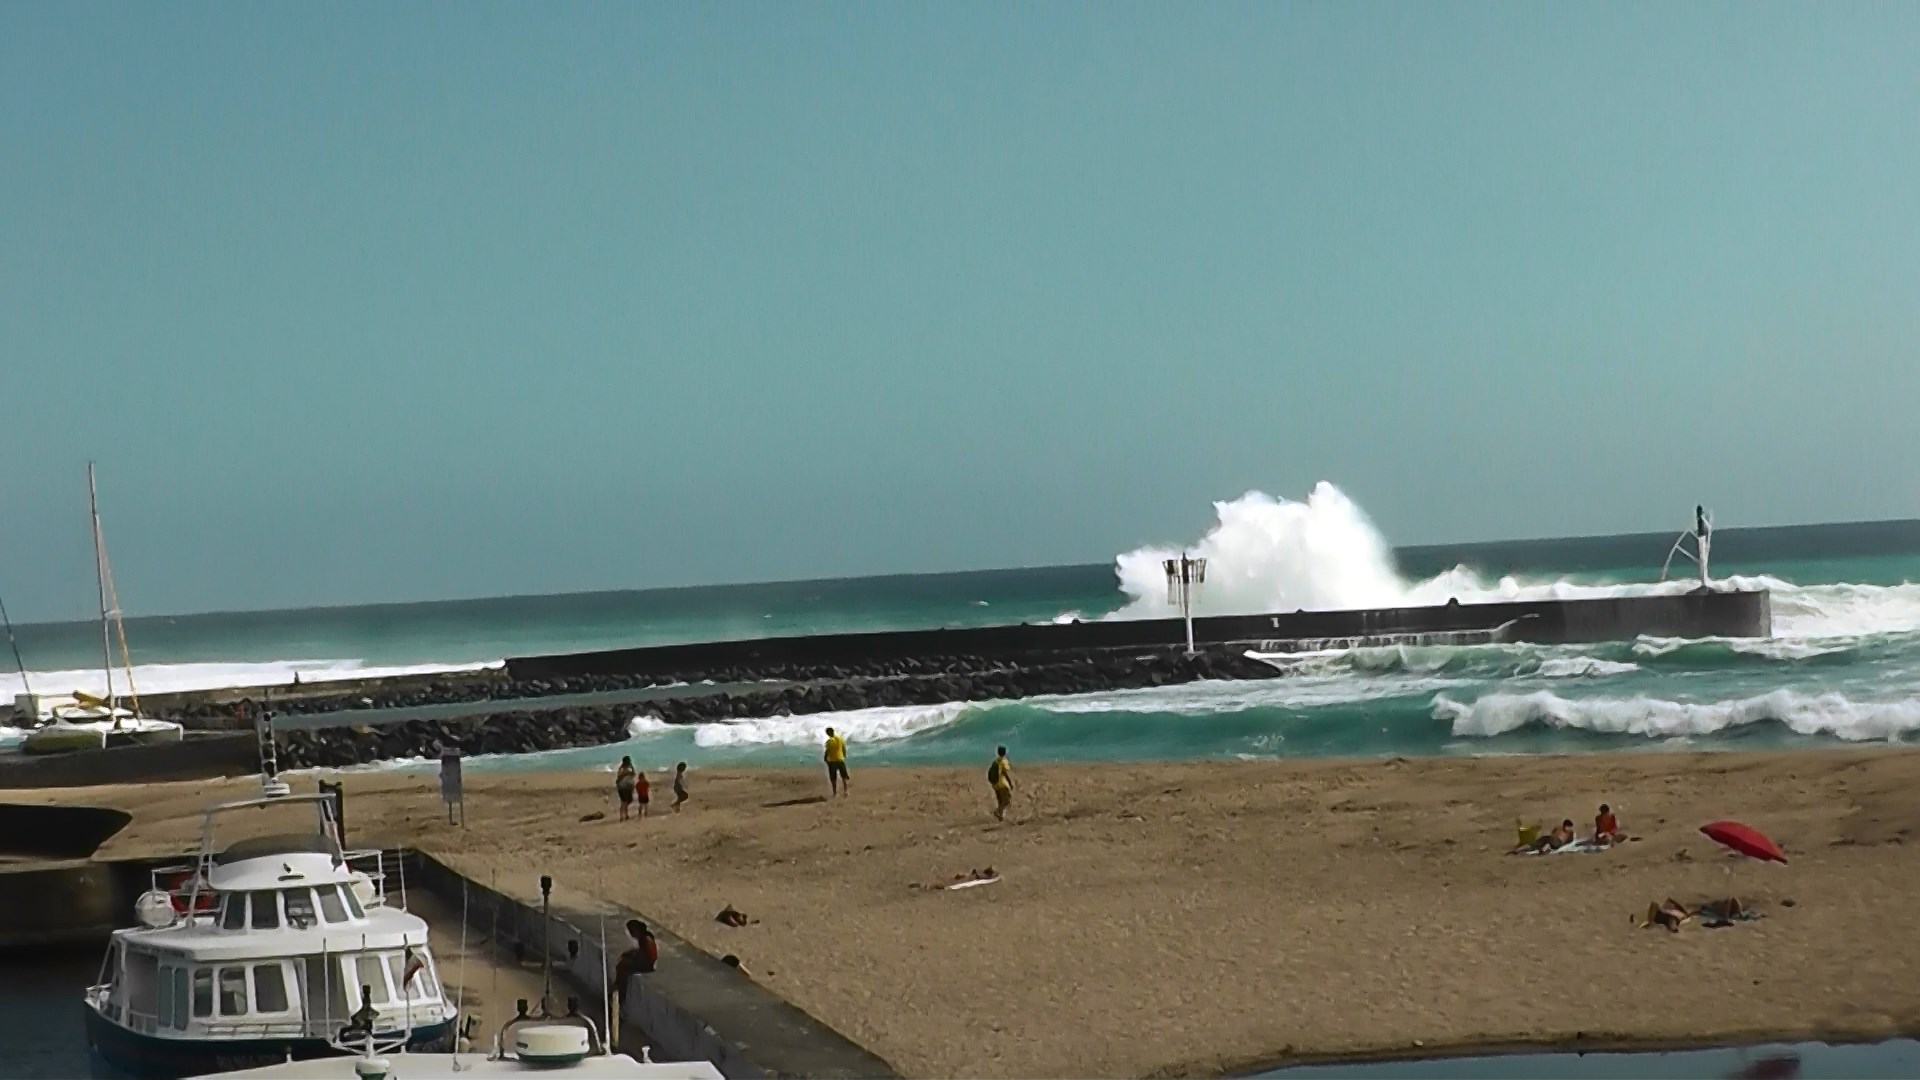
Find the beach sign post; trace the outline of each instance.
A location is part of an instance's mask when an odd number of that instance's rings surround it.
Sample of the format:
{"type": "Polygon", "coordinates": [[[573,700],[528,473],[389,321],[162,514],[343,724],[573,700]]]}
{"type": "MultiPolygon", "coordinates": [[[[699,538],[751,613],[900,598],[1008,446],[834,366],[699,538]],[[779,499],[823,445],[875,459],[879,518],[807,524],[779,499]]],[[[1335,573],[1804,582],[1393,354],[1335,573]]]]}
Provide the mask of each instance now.
{"type": "Polygon", "coordinates": [[[459,816],[458,824],[464,828],[464,804],[462,782],[462,761],[460,752],[457,747],[442,747],[440,758],[440,780],[441,796],[447,807],[449,825],[455,825],[455,810],[458,806],[459,816]]]}
{"type": "Polygon", "coordinates": [[[1185,624],[1186,640],[1186,654],[1190,657],[1196,654],[1192,617],[1192,602],[1197,588],[1205,581],[1206,558],[1193,558],[1183,551],[1179,557],[1166,559],[1163,564],[1168,580],[1168,602],[1179,607],[1185,624]]]}

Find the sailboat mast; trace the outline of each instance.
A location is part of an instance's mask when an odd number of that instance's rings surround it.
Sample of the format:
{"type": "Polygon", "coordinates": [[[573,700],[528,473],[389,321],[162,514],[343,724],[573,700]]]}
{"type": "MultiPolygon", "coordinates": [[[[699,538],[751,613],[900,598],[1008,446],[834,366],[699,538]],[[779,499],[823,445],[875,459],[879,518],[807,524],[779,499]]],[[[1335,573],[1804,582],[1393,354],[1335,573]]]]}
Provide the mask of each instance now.
{"type": "Polygon", "coordinates": [[[88,465],[88,475],[90,514],[96,560],[96,574],[103,647],[103,669],[106,681],[106,699],[110,717],[116,704],[113,682],[113,669],[106,589],[106,580],[102,549],[102,539],[97,504],[94,463],[90,461],[88,465]]]}

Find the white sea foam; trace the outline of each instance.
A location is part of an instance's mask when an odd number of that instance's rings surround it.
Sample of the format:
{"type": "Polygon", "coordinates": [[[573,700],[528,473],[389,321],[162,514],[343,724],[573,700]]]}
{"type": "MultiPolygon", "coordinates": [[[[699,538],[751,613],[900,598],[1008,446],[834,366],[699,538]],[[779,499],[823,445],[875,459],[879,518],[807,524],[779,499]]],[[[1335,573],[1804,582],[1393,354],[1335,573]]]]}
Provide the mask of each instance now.
{"type": "MultiPolygon", "coordinates": [[[[1322,482],[1301,502],[1254,492],[1215,505],[1217,521],[1189,550],[1208,560],[1206,583],[1194,598],[1196,613],[1219,614],[1436,605],[1455,598],[1464,603],[1682,594],[1698,586],[1697,579],[1596,584],[1559,578],[1525,579],[1510,575],[1491,580],[1463,565],[1422,581],[1404,580],[1395,569],[1391,547],[1357,504],[1332,484],[1322,482]]],[[[1724,587],[1771,591],[1775,638],[1826,638],[1920,631],[1920,584],[1880,585],[1842,583],[1801,586],[1769,575],[1716,578],[1724,587]]],[[[1118,619],[1167,617],[1178,613],[1168,601],[1163,560],[1180,554],[1180,548],[1149,546],[1118,556],[1115,570],[1128,602],[1108,617],[1118,619]]],[[[1653,577],[1658,553],[1649,552],[1648,571],[1653,577]]]]}
{"type": "Polygon", "coordinates": [[[1637,664],[1584,656],[1551,657],[1541,662],[1536,674],[1543,678],[1600,678],[1640,670],[1637,664]]]}
{"type": "MultiPolygon", "coordinates": [[[[357,659],[294,659],[256,663],[222,663],[140,664],[133,667],[133,687],[144,694],[232,687],[264,687],[289,685],[297,672],[302,684],[355,679],[382,678],[406,675],[468,672],[501,668],[503,661],[382,666],[374,666],[357,659]]],[[[78,691],[101,696],[107,690],[104,672],[94,669],[28,672],[27,681],[39,694],[64,695],[78,691]]],[[[0,700],[9,703],[24,687],[19,672],[0,674],[0,700]]],[[[115,690],[123,695],[128,691],[124,669],[115,672],[115,690]]]]}
{"type": "Polygon", "coordinates": [[[652,715],[642,714],[630,718],[627,725],[628,738],[638,738],[650,735],[664,734],[674,730],[675,726],[652,715]]]}
{"type": "Polygon", "coordinates": [[[1838,693],[1808,694],[1781,688],[1762,695],[1730,701],[1687,702],[1637,696],[1628,698],[1565,698],[1545,690],[1525,694],[1493,693],[1463,704],[1440,694],[1434,701],[1433,716],[1450,723],[1454,736],[1489,737],[1512,732],[1529,725],[1651,737],[1710,735],[1754,723],[1777,722],[1802,735],[1824,735],[1852,741],[1894,739],[1920,728],[1920,701],[1856,702],[1838,693]]]}
{"type": "Polygon", "coordinates": [[[1199,681],[1172,686],[1131,689],[1067,696],[1041,696],[1020,700],[1021,705],[1056,714],[1157,713],[1190,716],[1230,714],[1259,708],[1311,708],[1420,695],[1463,685],[1461,680],[1401,676],[1357,678],[1349,674],[1241,681],[1199,681]]]}
{"type": "Polygon", "coordinates": [[[901,739],[955,723],[972,705],[964,701],[925,706],[883,707],[824,713],[771,717],[702,724],[694,728],[694,743],[703,748],[767,746],[813,746],[821,743],[826,727],[831,726],[851,744],[874,743],[901,739]]]}

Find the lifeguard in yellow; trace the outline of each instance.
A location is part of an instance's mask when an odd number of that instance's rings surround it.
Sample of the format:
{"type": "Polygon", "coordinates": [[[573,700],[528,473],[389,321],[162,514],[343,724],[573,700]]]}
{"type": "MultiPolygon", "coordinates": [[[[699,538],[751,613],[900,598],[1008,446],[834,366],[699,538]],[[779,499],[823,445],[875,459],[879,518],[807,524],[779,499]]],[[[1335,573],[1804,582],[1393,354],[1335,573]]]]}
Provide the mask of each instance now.
{"type": "Polygon", "coordinates": [[[996,797],[996,808],[993,815],[997,820],[1004,820],[1004,816],[1012,801],[1013,782],[1011,778],[1011,768],[1006,747],[1000,745],[997,749],[997,756],[989,766],[988,778],[996,797]]]}
{"type": "Polygon", "coordinates": [[[846,762],[846,744],[844,738],[830,727],[826,729],[824,757],[832,790],[835,795],[847,795],[850,785],[846,762]]]}

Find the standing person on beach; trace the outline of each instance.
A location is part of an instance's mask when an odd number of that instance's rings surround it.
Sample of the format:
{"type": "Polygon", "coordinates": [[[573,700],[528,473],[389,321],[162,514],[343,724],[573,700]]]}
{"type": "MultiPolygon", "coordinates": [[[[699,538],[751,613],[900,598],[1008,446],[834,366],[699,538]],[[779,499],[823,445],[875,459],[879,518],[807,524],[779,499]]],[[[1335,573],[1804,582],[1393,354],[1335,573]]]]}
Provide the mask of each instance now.
{"type": "Polygon", "coordinates": [[[620,807],[619,820],[623,821],[628,819],[635,792],[636,771],[629,756],[623,756],[616,772],[614,783],[620,807]]]}
{"type": "Polygon", "coordinates": [[[846,762],[846,744],[844,738],[835,732],[835,728],[829,727],[826,731],[825,751],[823,756],[829,776],[830,786],[834,795],[844,795],[849,793],[850,785],[846,762]]]}
{"type": "Polygon", "coordinates": [[[1012,800],[1013,782],[1011,778],[1011,769],[1006,746],[998,746],[995,758],[989,767],[988,778],[996,797],[995,819],[1002,822],[1012,800]]]}
{"type": "Polygon", "coordinates": [[[689,797],[685,782],[686,773],[688,766],[686,762],[681,762],[677,764],[673,781],[673,789],[674,799],[672,807],[674,813],[678,813],[689,797]]]}

